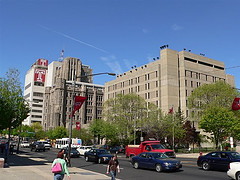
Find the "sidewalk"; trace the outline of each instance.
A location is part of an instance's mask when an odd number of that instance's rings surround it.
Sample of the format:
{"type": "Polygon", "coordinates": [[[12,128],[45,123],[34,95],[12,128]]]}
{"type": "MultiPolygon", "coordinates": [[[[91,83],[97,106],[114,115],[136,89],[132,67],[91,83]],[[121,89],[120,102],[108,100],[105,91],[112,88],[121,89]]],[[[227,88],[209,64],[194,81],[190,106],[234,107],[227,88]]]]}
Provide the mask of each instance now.
{"type": "MultiPolygon", "coordinates": [[[[0,179],[13,180],[33,180],[31,179],[38,180],[52,180],[53,178],[53,173],[51,173],[51,164],[46,164],[48,165],[25,166],[11,166],[8,168],[1,168],[0,171],[0,179]]],[[[106,175],[81,169],[80,168],[70,167],[69,170],[71,178],[71,180],[80,180],[78,179],[85,180],[108,180],[111,178],[106,175]]],[[[68,179],[66,175],[64,179],[68,179]]]]}
{"type": "MultiPolygon", "coordinates": [[[[7,180],[53,180],[53,174],[51,171],[51,164],[53,163],[47,162],[47,161],[40,158],[36,158],[33,160],[23,153],[21,154],[14,154],[9,156],[9,168],[0,168],[0,179],[7,180]]],[[[68,168],[71,178],[71,180],[80,180],[78,179],[85,180],[109,180],[111,176],[109,176],[95,172],[90,171],[79,168],[74,167],[70,167],[68,168]]],[[[68,179],[66,175],[65,176],[64,180],[68,179]]]]}
{"type": "MultiPolygon", "coordinates": [[[[180,157],[181,158],[197,158],[201,155],[198,153],[176,153],[176,158],[180,157]]],[[[204,153],[203,155],[205,155],[204,153]]]]}

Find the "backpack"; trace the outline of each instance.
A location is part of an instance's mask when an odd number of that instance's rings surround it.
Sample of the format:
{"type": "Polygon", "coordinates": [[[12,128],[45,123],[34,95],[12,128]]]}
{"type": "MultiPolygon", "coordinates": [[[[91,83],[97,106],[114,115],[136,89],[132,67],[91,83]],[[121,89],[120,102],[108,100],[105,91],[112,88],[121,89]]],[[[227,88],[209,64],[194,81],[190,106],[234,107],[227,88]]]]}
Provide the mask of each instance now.
{"type": "Polygon", "coordinates": [[[61,163],[58,162],[58,159],[56,163],[52,168],[52,173],[61,173],[62,172],[62,168],[61,163]]]}

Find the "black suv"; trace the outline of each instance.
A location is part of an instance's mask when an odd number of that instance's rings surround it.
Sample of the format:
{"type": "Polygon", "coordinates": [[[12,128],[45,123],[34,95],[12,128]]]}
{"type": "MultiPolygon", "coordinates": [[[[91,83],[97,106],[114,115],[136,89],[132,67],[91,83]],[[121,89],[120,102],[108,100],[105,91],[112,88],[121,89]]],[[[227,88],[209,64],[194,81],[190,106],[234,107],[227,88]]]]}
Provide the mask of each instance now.
{"type": "Polygon", "coordinates": [[[35,150],[36,151],[41,151],[39,150],[45,151],[45,146],[43,142],[32,142],[34,143],[30,144],[31,151],[35,150]]]}

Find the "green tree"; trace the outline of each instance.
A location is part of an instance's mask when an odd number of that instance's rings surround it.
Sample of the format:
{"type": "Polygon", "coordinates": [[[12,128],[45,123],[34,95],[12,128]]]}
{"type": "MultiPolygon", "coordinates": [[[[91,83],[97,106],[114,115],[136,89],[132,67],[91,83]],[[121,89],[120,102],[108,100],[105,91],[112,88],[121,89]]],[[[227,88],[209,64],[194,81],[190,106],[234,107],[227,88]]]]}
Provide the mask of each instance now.
{"type": "Polygon", "coordinates": [[[88,131],[90,130],[83,128],[81,128],[80,131],[75,128],[74,128],[72,132],[72,137],[75,138],[80,138],[82,141],[82,145],[91,145],[93,144],[92,140],[93,138],[93,134],[88,131]]]}
{"type": "MultiPolygon", "coordinates": [[[[20,83],[19,78],[19,74],[18,70],[14,69],[10,69],[6,74],[6,78],[0,78],[0,129],[4,129],[8,128],[9,130],[9,142],[10,142],[11,129],[12,129],[20,125],[24,119],[26,119],[28,114],[30,110],[28,105],[25,101],[23,97],[20,83]]],[[[6,163],[8,159],[8,155],[6,158],[6,163]]],[[[8,143],[8,147],[9,145],[10,143],[8,143]]]]}
{"type": "Polygon", "coordinates": [[[97,141],[98,145],[100,143],[100,139],[102,139],[104,135],[104,127],[106,123],[105,122],[103,119],[95,119],[90,123],[89,127],[89,131],[93,134],[94,138],[94,145],[95,143],[95,138],[98,138],[98,143],[97,141]]]}
{"type": "Polygon", "coordinates": [[[107,100],[104,104],[104,113],[103,115],[106,120],[111,123],[117,126],[117,137],[119,138],[119,142],[123,142],[127,144],[134,140],[133,137],[134,131],[134,127],[136,131],[137,130],[139,125],[140,119],[138,116],[145,107],[146,110],[146,103],[144,99],[139,96],[135,94],[125,94],[127,95],[118,94],[115,98],[107,100]]]}
{"type": "Polygon", "coordinates": [[[205,132],[213,134],[212,135],[212,140],[215,144],[216,150],[219,146],[219,142],[221,144],[224,136],[228,136],[234,124],[237,120],[235,116],[234,117],[234,113],[225,108],[218,106],[212,106],[205,110],[205,111],[199,123],[200,128],[202,128],[205,132]]]}
{"type": "Polygon", "coordinates": [[[189,96],[188,101],[188,108],[192,110],[196,110],[200,111],[200,115],[206,109],[213,106],[218,106],[223,107],[229,109],[231,109],[232,103],[234,99],[240,93],[234,88],[233,88],[228,84],[223,81],[218,81],[218,82],[211,84],[204,84],[198,88],[194,89],[193,93],[189,96]]]}
{"type": "Polygon", "coordinates": [[[67,129],[66,128],[62,126],[59,126],[55,128],[52,134],[55,139],[64,138],[68,137],[67,136],[67,129]]]}

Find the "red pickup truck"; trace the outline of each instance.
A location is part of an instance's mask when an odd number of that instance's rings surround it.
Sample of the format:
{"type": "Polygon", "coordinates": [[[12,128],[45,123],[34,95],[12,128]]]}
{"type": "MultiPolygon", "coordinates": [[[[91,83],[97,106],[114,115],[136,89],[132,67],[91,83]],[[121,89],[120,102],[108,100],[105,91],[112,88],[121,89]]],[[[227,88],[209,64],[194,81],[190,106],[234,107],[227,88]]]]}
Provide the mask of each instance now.
{"type": "Polygon", "coordinates": [[[156,152],[160,152],[165,154],[169,157],[174,158],[176,158],[175,152],[173,150],[167,149],[159,142],[161,141],[144,141],[143,143],[142,141],[140,145],[127,145],[125,149],[125,153],[127,158],[130,157],[135,156],[143,152],[149,152],[147,151],[156,152]]]}

